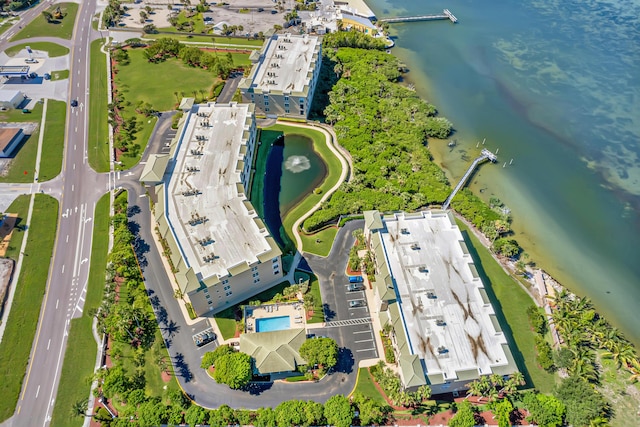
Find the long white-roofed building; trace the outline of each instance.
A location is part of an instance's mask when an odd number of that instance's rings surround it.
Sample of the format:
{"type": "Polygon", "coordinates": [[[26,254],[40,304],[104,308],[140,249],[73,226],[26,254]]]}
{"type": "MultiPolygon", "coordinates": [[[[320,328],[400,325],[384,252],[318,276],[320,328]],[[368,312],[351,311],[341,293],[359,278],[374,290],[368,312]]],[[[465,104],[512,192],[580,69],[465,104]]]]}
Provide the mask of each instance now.
{"type": "MultiPolygon", "coordinates": [[[[221,104],[211,103],[194,106],[186,112],[161,185],[156,190],[158,200],[154,212],[160,235],[166,240],[178,284],[190,302],[196,315],[213,314],[242,301],[280,282],[282,277],[281,252],[264,224],[247,198],[257,134],[253,104],[221,104]]],[[[162,175],[157,172],[146,176],[162,175]]]]}
{"type": "Polygon", "coordinates": [[[321,40],[318,36],[283,34],[276,34],[266,40],[261,51],[252,53],[250,58],[253,64],[249,75],[240,81],[239,86],[243,102],[255,103],[257,113],[270,117],[280,117],[307,118],[311,105],[320,71],[322,57],[321,52],[321,40]]]}
{"type": "Polygon", "coordinates": [[[464,239],[450,212],[433,210],[410,214],[401,213],[385,216],[376,211],[365,211],[365,233],[368,245],[375,259],[376,273],[373,282],[375,307],[382,325],[390,327],[400,375],[405,388],[412,389],[428,384],[434,394],[466,390],[469,382],[482,376],[494,374],[507,375],[517,371],[515,362],[484,285],[476,269],[464,239]]]}

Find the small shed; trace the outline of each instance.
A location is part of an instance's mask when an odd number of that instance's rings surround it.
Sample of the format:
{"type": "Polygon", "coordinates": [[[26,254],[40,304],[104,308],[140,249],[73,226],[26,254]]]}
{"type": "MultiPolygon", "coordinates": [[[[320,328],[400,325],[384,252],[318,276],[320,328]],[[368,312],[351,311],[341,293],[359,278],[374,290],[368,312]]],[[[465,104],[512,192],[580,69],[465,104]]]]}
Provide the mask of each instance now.
{"type": "Polygon", "coordinates": [[[24,100],[26,96],[21,92],[17,90],[0,90],[0,108],[4,110],[18,108],[19,106],[24,100]]]}

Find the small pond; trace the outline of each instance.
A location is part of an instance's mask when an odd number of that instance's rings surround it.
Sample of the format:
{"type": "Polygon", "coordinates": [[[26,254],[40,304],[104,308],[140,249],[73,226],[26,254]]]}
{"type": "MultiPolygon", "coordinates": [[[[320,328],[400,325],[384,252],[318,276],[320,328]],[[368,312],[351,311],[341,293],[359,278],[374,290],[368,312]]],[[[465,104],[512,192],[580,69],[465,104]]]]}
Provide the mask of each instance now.
{"type": "Polygon", "coordinates": [[[295,134],[289,134],[277,139],[272,146],[268,156],[264,186],[264,219],[267,226],[278,243],[282,246],[283,242],[278,231],[282,225],[282,218],[295,206],[323,182],[327,174],[327,168],[323,160],[313,149],[313,141],[306,136],[295,134]]]}

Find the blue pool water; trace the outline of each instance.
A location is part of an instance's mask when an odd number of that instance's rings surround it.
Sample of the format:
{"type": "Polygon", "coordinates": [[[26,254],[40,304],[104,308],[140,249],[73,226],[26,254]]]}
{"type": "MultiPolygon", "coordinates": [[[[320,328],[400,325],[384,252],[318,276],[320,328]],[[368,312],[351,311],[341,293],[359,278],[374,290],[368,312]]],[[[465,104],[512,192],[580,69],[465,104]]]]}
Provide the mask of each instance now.
{"type": "Polygon", "coordinates": [[[281,316],[279,317],[265,318],[260,319],[256,319],[256,332],[266,332],[290,329],[290,316],[281,316]]]}

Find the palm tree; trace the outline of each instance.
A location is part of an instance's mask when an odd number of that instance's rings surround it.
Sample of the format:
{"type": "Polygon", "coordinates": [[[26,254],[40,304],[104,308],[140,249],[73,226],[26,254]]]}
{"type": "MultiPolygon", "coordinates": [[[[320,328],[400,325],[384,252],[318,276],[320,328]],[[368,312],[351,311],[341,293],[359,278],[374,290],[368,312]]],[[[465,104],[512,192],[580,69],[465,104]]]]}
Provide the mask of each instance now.
{"type": "Polygon", "coordinates": [[[524,376],[521,372],[517,371],[511,375],[510,380],[511,380],[519,386],[522,386],[526,384],[526,382],[524,376]]]}
{"type": "Polygon", "coordinates": [[[468,389],[467,391],[467,395],[472,396],[476,396],[480,398],[483,396],[483,391],[484,391],[481,384],[478,380],[475,380],[467,384],[468,389]]]}
{"type": "Polygon", "coordinates": [[[76,401],[73,403],[70,411],[72,416],[74,417],[78,416],[91,417],[91,415],[86,413],[88,409],[88,400],[89,399],[85,398],[76,401]]]}

